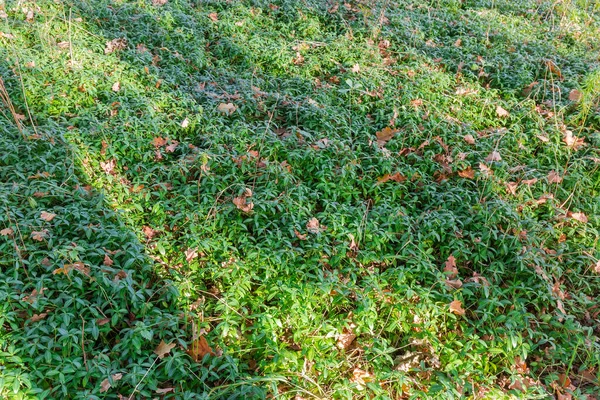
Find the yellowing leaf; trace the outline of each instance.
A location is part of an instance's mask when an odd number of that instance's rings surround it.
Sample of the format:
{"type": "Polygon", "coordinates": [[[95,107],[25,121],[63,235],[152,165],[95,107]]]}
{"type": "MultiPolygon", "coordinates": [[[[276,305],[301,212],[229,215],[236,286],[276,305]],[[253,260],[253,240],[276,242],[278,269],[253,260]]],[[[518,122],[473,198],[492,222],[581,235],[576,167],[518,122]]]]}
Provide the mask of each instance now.
{"type": "Polygon", "coordinates": [[[40,215],[40,218],[48,222],[52,221],[56,216],[56,214],[44,211],[42,211],[40,215]]]}
{"type": "Polygon", "coordinates": [[[451,312],[457,315],[461,316],[465,315],[465,311],[466,312],[462,307],[462,302],[458,300],[454,300],[449,304],[449,308],[451,312]]]}
{"type": "Polygon", "coordinates": [[[161,359],[165,357],[176,345],[175,343],[169,343],[167,344],[162,339],[160,343],[153,352],[161,359]]]}

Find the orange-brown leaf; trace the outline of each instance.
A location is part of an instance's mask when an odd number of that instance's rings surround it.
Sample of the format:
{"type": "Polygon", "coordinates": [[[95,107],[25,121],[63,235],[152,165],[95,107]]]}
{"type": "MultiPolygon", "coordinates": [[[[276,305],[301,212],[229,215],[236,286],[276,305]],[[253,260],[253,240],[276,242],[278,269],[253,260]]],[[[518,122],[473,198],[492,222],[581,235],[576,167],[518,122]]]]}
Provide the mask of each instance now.
{"type": "Polygon", "coordinates": [[[215,354],[204,336],[199,336],[198,339],[194,340],[191,344],[187,351],[187,353],[191,356],[194,361],[199,362],[208,354],[212,356],[216,355],[215,354]]]}
{"type": "Polygon", "coordinates": [[[449,304],[449,308],[451,312],[457,315],[461,316],[465,315],[465,311],[462,306],[462,302],[458,300],[454,300],[449,304]]]}
{"type": "Polygon", "coordinates": [[[380,131],[376,132],[376,136],[379,144],[384,144],[386,143],[393,138],[395,134],[399,131],[398,129],[394,129],[389,127],[385,127],[380,131]]]}
{"type": "Polygon", "coordinates": [[[48,222],[52,221],[56,216],[56,214],[44,211],[42,211],[40,215],[40,218],[48,222]]]}
{"type": "Polygon", "coordinates": [[[475,173],[475,172],[470,166],[465,169],[461,171],[458,172],[458,175],[461,177],[469,179],[474,179],[475,173]]]}
{"type": "Polygon", "coordinates": [[[176,345],[175,343],[165,343],[162,339],[160,343],[153,352],[161,359],[165,357],[176,345]]]}

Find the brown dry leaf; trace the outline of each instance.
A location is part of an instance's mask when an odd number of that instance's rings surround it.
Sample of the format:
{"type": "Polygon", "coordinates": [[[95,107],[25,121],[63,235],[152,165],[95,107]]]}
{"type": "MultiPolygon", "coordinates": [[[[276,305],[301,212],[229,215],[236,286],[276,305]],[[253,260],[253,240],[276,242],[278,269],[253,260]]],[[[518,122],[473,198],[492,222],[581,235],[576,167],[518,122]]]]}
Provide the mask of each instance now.
{"type": "Polygon", "coordinates": [[[582,94],[579,90],[575,89],[571,90],[568,96],[568,99],[572,101],[577,102],[582,99],[582,94]]]}
{"type": "Polygon", "coordinates": [[[245,213],[247,213],[251,212],[254,206],[255,205],[251,202],[253,201],[248,202],[246,201],[248,197],[252,197],[252,192],[250,189],[246,189],[245,193],[238,197],[234,197],[232,201],[235,206],[240,210],[245,213]]]}
{"type": "Polygon", "coordinates": [[[179,144],[179,142],[175,140],[171,140],[171,142],[167,147],[166,145],[165,150],[167,153],[171,153],[174,152],[179,144]]]}
{"type": "Polygon", "coordinates": [[[308,231],[308,232],[316,234],[321,232],[324,228],[319,222],[318,219],[313,217],[307,223],[306,227],[308,231]]]}
{"type": "Polygon", "coordinates": [[[181,123],[181,127],[183,128],[187,128],[189,125],[189,119],[186,117],[181,123]]]}
{"type": "Polygon", "coordinates": [[[585,146],[585,139],[574,136],[572,131],[571,130],[567,130],[563,139],[564,142],[570,147],[577,151],[580,147],[585,146]]]}
{"type": "Polygon", "coordinates": [[[157,388],[155,392],[158,394],[164,394],[172,392],[174,392],[174,388],[172,387],[168,387],[170,388],[157,388]]]}
{"type": "Polygon", "coordinates": [[[308,235],[306,234],[301,234],[298,230],[294,229],[294,233],[296,237],[300,240],[307,240],[308,235]]]}
{"type": "Polygon", "coordinates": [[[117,92],[120,91],[121,85],[119,81],[115,82],[112,86],[112,90],[113,92],[117,92]]]}
{"type": "Polygon", "coordinates": [[[221,113],[229,115],[233,114],[236,111],[237,107],[232,103],[221,103],[217,108],[217,110],[221,113]]]}
{"type": "Polygon", "coordinates": [[[461,177],[470,179],[474,179],[475,173],[475,172],[470,166],[465,169],[461,171],[458,172],[458,175],[461,177]]]}
{"type": "Polygon", "coordinates": [[[548,173],[547,179],[549,183],[558,183],[562,182],[563,178],[555,171],[553,170],[548,173]]]}
{"type": "Polygon", "coordinates": [[[56,269],[53,271],[53,275],[61,274],[68,275],[71,270],[76,270],[85,275],[89,277],[90,275],[90,268],[86,267],[85,264],[79,261],[71,264],[64,264],[63,267],[56,269]]]}
{"type": "Polygon", "coordinates": [[[357,337],[353,332],[348,330],[344,330],[344,333],[337,336],[337,340],[336,344],[339,349],[346,350],[350,347],[356,338],[357,337]]]}
{"type": "Polygon", "coordinates": [[[5,228],[1,230],[0,231],[0,235],[3,236],[12,236],[14,232],[15,231],[11,228],[5,228]]]}
{"type": "Polygon", "coordinates": [[[187,351],[187,352],[192,358],[195,362],[199,362],[208,354],[215,356],[214,352],[208,343],[204,336],[199,336],[198,339],[194,340],[191,344],[187,351]]]}
{"type": "Polygon", "coordinates": [[[218,22],[219,18],[218,20],[218,14],[215,12],[208,14],[209,19],[214,22],[218,22]]]}
{"type": "Polygon", "coordinates": [[[454,42],[454,46],[457,47],[461,47],[462,43],[462,39],[458,38],[460,39],[458,39],[454,42]]]}
{"type": "Polygon", "coordinates": [[[167,3],[168,0],[152,0],[152,4],[155,6],[162,6],[167,3]]]}
{"type": "Polygon", "coordinates": [[[299,51],[298,52],[297,50],[296,55],[292,60],[293,64],[297,65],[301,65],[304,63],[305,59],[299,51]]]}
{"type": "Polygon", "coordinates": [[[458,300],[454,300],[449,304],[449,308],[451,312],[457,315],[461,316],[465,315],[465,311],[466,312],[462,307],[462,302],[458,300]]]}
{"type": "Polygon", "coordinates": [[[34,314],[28,321],[35,322],[42,320],[46,318],[48,314],[46,313],[42,313],[38,314],[34,314]]]}
{"type": "Polygon", "coordinates": [[[587,223],[588,221],[588,219],[586,215],[582,212],[576,212],[574,213],[569,211],[567,214],[569,217],[583,223],[587,223]]]}
{"type": "MultiPolygon", "coordinates": [[[[101,383],[100,393],[103,393],[107,391],[112,386],[108,378],[105,378],[101,383]]],[[[123,375],[120,373],[116,373],[118,374],[114,374],[111,376],[113,383],[118,381],[121,380],[123,375]]]]}
{"type": "Polygon", "coordinates": [[[463,136],[463,140],[467,143],[471,145],[474,145],[475,143],[475,139],[472,135],[468,134],[468,135],[463,136]]]}
{"type": "Polygon", "coordinates": [[[175,343],[165,343],[162,339],[160,343],[153,352],[157,355],[159,359],[161,359],[165,357],[176,345],[175,343]]]}
{"type": "Polygon", "coordinates": [[[111,159],[106,162],[100,162],[100,165],[103,171],[108,174],[113,174],[114,170],[116,166],[116,161],[115,159],[111,159]]]}
{"type": "Polygon", "coordinates": [[[110,322],[110,318],[101,318],[96,320],[96,324],[99,326],[102,326],[110,322]]]}
{"type": "Polygon", "coordinates": [[[355,64],[352,68],[352,72],[355,73],[359,73],[360,71],[360,66],[359,64],[355,64]]]}
{"type": "Polygon", "coordinates": [[[594,271],[599,274],[600,274],[600,261],[599,259],[595,265],[594,270],[594,271]]]}
{"type": "Polygon", "coordinates": [[[456,260],[454,256],[452,255],[451,254],[445,262],[445,264],[444,271],[449,279],[452,279],[458,276],[458,270],[456,266],[456,260]]]}
{"type": "Polygon", "coordinates": [[[56,216],[56,214],[44,211],[42,211],[40,215],[40,218],[45,221],[49,222],[53,220],[56,216]]]}
{"type": "Polygon", "coordinates": [[[563,78],[561,71],[559,68],[553,61],[549,60],[545,60],[544,62],[550,73],[551,73],[557,76],[562,80],[563,78]]]}
{"type": "Polygon", "coordinates": [[[544,135],[543,135],[539,134],[541,135],[536,135],[537,138],[541,141],[545,143],[548,143],[550,140],[548,136],[544,135]]]}
{"type": "Polygon", "coordinates": [[[39,241],[43,241],[48,235],[48,230],[45,229],[41,231],[32,231],[31,234],[31,238],[34,240],[39,241]]]}
{"type": "Polygon", "coordinates": [[[108,254],[105,254],[104,258],[103,263],[105,266],[109,266],[109,267],[113,265],[114,263],[114,261],[110,258],[108,254]]]}
{"type": "Polygon", "coordinates": [[[506,190],[509,194],[516,195],[516,192],[518,187],[518,183],[516,182],[508,182],[505,184],[506,190]]]}
{"type": "Polygon", "coordinates": [[[144,235],[145,235],[147,239],[151,239],[155,236],[157,235],[157,231],[148,226],[143,226],[142,231],[144,235]]]}
{"type": "Polygon", "coordinates": [[[394,129],[389,127],[385,127],[380,131],[376,132],[376,134],[377,140],[380,145],[383,145],[393,138],[395,134],[399,131],[398,129],[394,129]]]}
{"type": "Polygon", "coordinates": [[[530,179],[521,181],[521,183],[526,184],[524,185],[530,186],[536,183],[537,183],[538,179],[537,178],[534,178],[530,179]]]}
{"type": "Polygon", "coordinates": [[[494,150],[494,151],[491,152],[485,159],[486,162],[493,162],[497,161],[498,162],[502,160],[502,158],[499,152],[494,150]]]}
{"type": "Polygon", "coordinates": [[[166,145],[167,141],[168,140],[161,137],[155,137],[152,142],[155,148],[159,148],[165,145],[166,145]]]}
{"type": "Polygon", "coordinates": [[[127,40],[123,38],[118,38],[107,42],[106,43],[104,52],[106,53],[104,54],[109,54],[119,50],[124,50],[127,46],[127,40]]]}
{"type": "Polygon", "coordinates": [[[499,105],[496,108],[496,113],[498,117],[503,118],[507,117],[511,114],[509,112],[499,105]]]}
{"type": "Polygon", "coordinates": [[[386,174],[381,177],[377,178],[378,183],[381,184],[390,181],[390,180],[396,182],[400,183],[406,181],[407,178],[398,172],[397,172],[393,174],[386,174]]]}
{"type": "Polygon", "coordinates": [[[358,390],[363,390],[366,388],[366,384],[373,381],[374,380],[374,376],[370,373],[361,369],[357,368],[356,367],[353,371],[352,379],[351,377],[350,381],[356,384],[358,390]]]}
{"type": "Polygon", "coordinates": [[[184,252],[186,259],[186,261],[189,262],[198,257],[198,249],[196,248],[189,248],[184,252]]]}
{"type": "Polygon", "coordinates": [[[454,280],[450,279],[446,279],[445,282],[446,285],[450,288],[454,289],[458,289],[462,287],[463,286],[463,282],[459,279],[454,280]]]}

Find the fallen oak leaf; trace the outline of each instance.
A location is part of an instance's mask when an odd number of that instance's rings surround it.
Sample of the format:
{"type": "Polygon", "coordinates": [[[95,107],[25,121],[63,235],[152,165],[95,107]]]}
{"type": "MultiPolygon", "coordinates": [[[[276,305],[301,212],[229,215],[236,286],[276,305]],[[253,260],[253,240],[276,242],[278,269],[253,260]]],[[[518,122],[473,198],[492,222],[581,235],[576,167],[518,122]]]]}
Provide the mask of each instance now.
{"type": "Polygon", "coordinates": [[[214,22],[218,22],[219,18],[218,20],[218,14],[215,12],[208,14],[209,19],[214,22]]]}
{"type": "MultiPolygon", "coordinates": [[[[109,390],[112,385],[109,379],[105,378],[101,383],[100,393],[103,393],[109,390]]],[[[114,383],[122,379],[122,373],[116,373],[118,374],[113,374],[111,377],[112,383],[114,383]]]]}
{"type": "Polygon", "coordinates": [[[15,231],[11,228],[7,228],[0,230],[0,235],[3,236],[12,236],[14,232],[15,231]]]}
{"type": "Polygon", "coordinates": [[[475,139],[472,135],[468,134],[468,135],[463,136],[463,140],[468,144],[473,145],[475,144],[475,139]]]}
{"type": "Polygon", "coordinates": [[[570,130],[566,130],[565,135],[563,138],[563,140],[567,146],[571,147],[576,151],[581,147],[586,145],[585,140],[584,138],[580,138],[576,136],[574,136],[572,131],[570,130]]]}
{"type": "Polygon", "coordinates": [[[153,351],[158,357],[160,359],[164,358],[176,345],[175,343],[165,343],[163,339],[161,341],[154,351],[153,351]]]}
{"type": "Polygon", "coordinates": [[[373,375],[370,373],[361,369],[357,368],[354,368],[352,377],[350,380],[351,382],[356,384],[358,390],[363,390],[365,389],[367,384],[375,379],[373,375]]]}
{"type": "Polygon", "coordinates": [[[172,392],[174,392],[174,388],[172,387],[168,387],[170,388],[158,388],[154,391],[158,394],[164,394],[172,392]]]}
{"type": "Polygon", "coordinates": [[[450,279],[446,279],[445,282],[446,285],[450,288],[455,289],[459,289],[463,286],[463,282],[459,279],[454,280],[450,279]]]}
{"type": "Polygon", "coordinates": [[[232,201],[235,206],[240,210],[245,213],[250,213],[253,209],[254,205],[253,202],[247,202],[247,198],[251,197],[252,196],[252,192],[250,189],[246,189],[244,194],[240,196],[236,197],[234,197],[232,201]]]}
{"type": "Polygon", "coordinates": [[[300,240],[307,240],[308,235],[306,234],[301,234],[298,230],[294,229],[294,233],[296,237],[300,240]]]}
{"type": "Polygon", "coordinates": [[[319,223],[318,219],[313,217],[307,222],[306,227],[309,233],[317,234],[319,233],[325,228],[319,223]]]}
{"type": "Polygon", "coordinates": [[[390,180],[396,182],[400,183],[406,181],[407,178],[398,172],[397,172],[393,174],[386,174],[381,177],[377,178],[378,184],[381,184],[390,181],[390,180]]]}
{"type": "Polygon", "coordinates": [[[46,318],[48,314],[46,313],[42,313],[38,314],[34,314],[30,319],[29,317],[29,321],[33,322],[37,322],[46,318]]]}
{"type": "Polygon", "coordinates": [[[502,160],[502,158],[499,152],[494,150],[494,151],[491,152],[485,159],[486,162],[493,162],[498,161],[498,162],[502,160]]]}
{"type": "Polygon", "coordinates": [[[110,258],[108,254],[105,254],[104,258],[103,263],[105,266],[109,266],[109,267],[113,265],[114,263],[114,261],[110,258]]]}
{"type": "Polygon", "coordinates": [[[571,101],[576,102],[580,101],[583,95],[582,94],[579,90],[575,89],[573,89],[569,92],[568,99],[571,101]]]}
{"type": "Polygon", "coordinates": [[[161,137],[155,137],[152,142],[155,148],[159,148],[166,145],[167,141],[167,140],[161,137]]]}
{"type": "Polygon", "coordinates": [[[552,170],[548,173],[547,178],[548,182],[551,183],[561,183],[563,179],[556,171],[552,170]]]}
{"type": "Polygon", "coordinates": [[[507,117],[511,114],[509,112],[499,105],[496,108],[496,113],[498,117],[503,118],[507,117]]]}
{"type": "Polygon", "coordinates": [[[390,140],[394,137],[394,136],[399,130],[388,127],[384,127],[381,131],[376,132],[377,141],[379,145],[383,146],[384,145],[390,140]]]}

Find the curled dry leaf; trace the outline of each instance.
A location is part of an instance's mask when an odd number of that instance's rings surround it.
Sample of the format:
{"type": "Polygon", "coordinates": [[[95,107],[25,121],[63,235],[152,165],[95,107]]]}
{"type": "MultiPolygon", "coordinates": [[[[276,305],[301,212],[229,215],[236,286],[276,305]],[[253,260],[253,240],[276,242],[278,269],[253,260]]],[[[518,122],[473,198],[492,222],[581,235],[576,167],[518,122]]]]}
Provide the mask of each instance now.
{"type": "Polygon", "coordinates": [[[465,315],[465,311],[462,307],[462,302],[458,300],[454,300],[449,304],[449,308],[451,312],[457,315],[461,316],[465,315]]]}
{"type": "Polygon", "coordinates": [[[196,248],[188,248],[185,252],[186,261],[189,262],[198,257],[198,249],[196,248]]]}
{"type": "Polygon", "coordinates": [[[233,114],[236,111],[237,107],[232,103],[221,103],[217,108],[217,109],[220,113],[229,115],[233,114]]]}
{"type": "Polygon", "coordinates": [[[121,88],[121,85],[119,81],[115,82],[112,86],[112,91],[115,92],[119,92],[121,88]]]}
{"type": "Polygon", "coordinates": [[[561,183],[563,179],[556,171],[553,170],[549,172],[547,176],[547,179],[549,183],[561,183]]]}
{"type": "Polygon", "coordinates": [[[463,282],[459,279],[454,280],[448,279],[445,282],[445,283],[449,288],[454,289],[458,289],[462,287],[463,286],[463,282]]]}
{"type": "Polygon", "coordinates": [[[168,387],[170,388],[157,388],[155,392],[158,394],[164,394],[172,392],[174,392],[174,388],[172,387],[168,387]]]}
{"type": "Polygon", "coordinates": [[[337,335],[337,340],[336,344],[339,349],[345,350],[349,349],[352,344],[356,338],[357,336],[351,331],[344,329],[344,333],[337,335]]]}
{"type": "Polygon", "coordinates": [[[127,40],[123,38],[117,38],[110,41],[106,42],[105,51],[104,49],[105,54],[109,54],[119,50],[124,50],[127,46],[127,40]]]}
{"type": "Polygon", "coordinates": [[[100,162],[100,165],[103,171],[108,174],[114,174],[114,170],[116,166],[116,161],[115,159],[111,159],[105,162],[100,162]]]}
{"type": "Polygon", "coordinates": [[[574,136],[572,131],[570,130],[566,130],[565,135],[562,140],[570,147],[577,151],[580,147],[585,146],[585,139],[574,136]]]}
{"type": "Polygon", "coordinates": [[[296,237],[300,240],[307,240],[307,234],[301,234],[298,230],[294,229],[294,233],[296,237]]]}
{"type": "Polygon", "coordinates": [[[104,258],[103,263],[105,266],[109,266],[109,267],[113,265],[114,263],[112,259],[110,258],[108,254],[105,254],[104,258]]]}
{"type": "Polygon", "coordinates": [[[176,345],[175,343],[165,343],[162,339],[160,343],[153,352],[157,355],[159,359],[161,359],[165,357],[176,345]]]}
{"type": "Polygon", "coordinates": [[[307,223],[306,227],[308,231],[309,232],[315,234],[322,232],[324,228],[324,226],[319,223],[318,219],[313,217],[307,223]]]}
{"type": "Polygon", "coordinates": [[[35,322],[42,320],[46,318],[48,314],[46,313],[42,313],[38,314],[34,314],[28,321],[35,322]]]}
{"type": "Polygon", "coordinates": [[[517,182],[507,182],[505,186],[507,193],[511,194],[512,195],[516,195],[518,184],[517,182]]]}
{"type": "Polygon", "coordinates": [[[458,276],[458,270],[456,266],[456,260],[454,256],[450,255],[446,261],[445,260],[444,272],[450,280],[458,276]]]}
{"type": "Polygon", "coordinates": [[[218,19],[218,14],[215,12],[208,14],[209,19],[214,22],[216,22],[220,19],[218,19]]]}
{"type": "Polygon", "coordinates": [[[598,260],[595,265],[594,267],[594,271],[599,274],[600,274],[600,260],[598,260]]]}
{"type": "Polygon", "coordinates": [[[524,180],[520,182],[528,186],[534,185],[539,180],[536,178],[531,178],[533,179],[524,180]]]}
{"type": "Polygon", "coordinates": [[[49,222],[53,220],[56,216],[56,214],[44,211],[42,211],[40,215],[40,218],[45,221],[49,222]]]}
{"type": "Polygon", "coordinates": [[[474,179],[475,173],[475,172],[470,166],[465,169],[461,171],[458,172],[458,175],[461,177],[469,179],[474,179]]]}
{"type": "Polygon", "coordinates": [[[352,67],[352,72],[355,73],[359,73],[360,71],[360,66],[358,63],[356,64],[352,67]]]}
{"type": "Polygon", "coordinates": [[[45,229],[41,231],[35,231],[31,232],[31,238],[34,240],[38,241],[42,241],[47,238],[48,234],[48,230],[46,229],[45,229]]]}
{"type": "Polygon", "coordinates": [[[3,236],[12,236],[14,232],[12,228],[5,228],[1,230],[0,231],[0,235],[3,236]]]}
{"type": "MultiPolygon", "coordinates": [[[[101,383],[100,393],[103,393],[108,391],[112,385],[111,384],[108,378],[105,378],[101,383]]],[[[116,373],[118,374],[113,374],[111,377],[113,383],[118,381],[121,380],[123,375],[120,373],[116,373]]]]}
{"type": "Polygon", "coordinates": [[[235,206],[240,210],[245,213],[250,213],[253,209],[254,205],[251,201],[247,203],[247,198],[251,197],[252,196],[252,192],[250,189],[246,189],[245,193],[240,196],[236,197],[234,197],[232,201],[235,206]]]}
{"type": "Polygon", "coordinates": [[[64,264],[63,267],[56,269],[53,271],[53,275],[64,274],[64,275],[68,275],[71,270],[76,270],[81,273],[89,277],[90,275],[90,268],[85,266],[85,264],[79,261],[71,264],[64,264]]]}
{"type": "Polygon", "coordinates": [[[494,150],[494,151],[491,152],[485,159],[486,162],[498,162],[502,160],[502,158],[499,152],[494,150]]]}
{"type": "Polygon", "coordinates": [[[153,139],[152,143],[156,149],[166,145],[167,141],[167,139],[161,137],[157,137],[153,139]]]}
{"type": "Polygon", "coordinates": [[[186,117],[181,123],[181,127],[183,128],[187,128],[189,125],[189,119],[186,117]]]}

